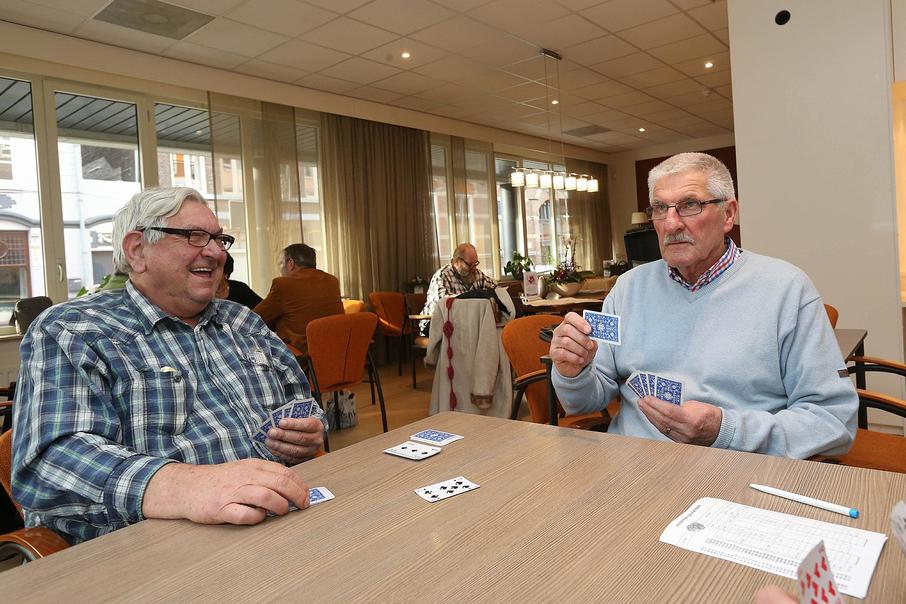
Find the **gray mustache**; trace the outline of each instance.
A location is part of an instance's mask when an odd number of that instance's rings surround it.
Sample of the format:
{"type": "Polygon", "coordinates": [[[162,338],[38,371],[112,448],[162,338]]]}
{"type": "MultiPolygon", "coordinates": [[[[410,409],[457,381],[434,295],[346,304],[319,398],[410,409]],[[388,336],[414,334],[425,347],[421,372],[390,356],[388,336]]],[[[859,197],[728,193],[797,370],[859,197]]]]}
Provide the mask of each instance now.
{"type": "Polygon", "coordinates": [[[672,234],[666,234],[664,240],[664,245],[668,245],[672,243],[687,243],[694,244],[695,240],[688,233],[682,232],[672,234]]]}

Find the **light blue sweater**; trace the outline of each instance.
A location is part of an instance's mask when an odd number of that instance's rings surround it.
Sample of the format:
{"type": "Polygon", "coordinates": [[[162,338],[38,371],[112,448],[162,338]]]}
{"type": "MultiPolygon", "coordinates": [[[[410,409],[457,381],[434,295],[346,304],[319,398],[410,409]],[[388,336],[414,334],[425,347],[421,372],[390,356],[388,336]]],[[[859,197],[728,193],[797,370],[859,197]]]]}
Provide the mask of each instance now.
{"type": "Polygon", "coordinates": [[[638,396],[625,382],[636,371],[654,373],[684,382],[684,399],[715,404],[723,409],[722,423],[714,447],[802,458],[820,453],[839,454],[848,450],[855,435],[858,399],[851,380],[838,374],[845,366],[820,296],[804,272],[787,262],[745,251],[723,275],[694,294],[669,278],[664,260],[645,264],[621,276],[603,305],[603,312],[621,315],[622,346],[600,345],[594,362],[573,378],[566,378],[554,370],[553,383],[563,406],[569,414],[600,410],[618,393],[622,399],[619,413],[610,425],[609,432],[668,441],[637,407],[638,396]]]}

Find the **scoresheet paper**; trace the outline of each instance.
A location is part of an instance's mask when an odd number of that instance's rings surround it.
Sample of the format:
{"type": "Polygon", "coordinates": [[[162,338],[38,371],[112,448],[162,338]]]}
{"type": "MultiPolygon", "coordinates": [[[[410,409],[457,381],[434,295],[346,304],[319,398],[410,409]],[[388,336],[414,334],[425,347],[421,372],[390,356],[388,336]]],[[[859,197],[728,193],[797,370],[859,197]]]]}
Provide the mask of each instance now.
{"type": "Polygon", "coordinates": [[[686,549],[762,570],[796,580],[798,565],[820,539],[824,540],[828,559],[841,592],[860,598],[865,597],[882,548],[887,538],[884,534],[762,509],[713,498],[701,498],[683,514],[670,523],[662,533],[660,541],[686,549]]]}

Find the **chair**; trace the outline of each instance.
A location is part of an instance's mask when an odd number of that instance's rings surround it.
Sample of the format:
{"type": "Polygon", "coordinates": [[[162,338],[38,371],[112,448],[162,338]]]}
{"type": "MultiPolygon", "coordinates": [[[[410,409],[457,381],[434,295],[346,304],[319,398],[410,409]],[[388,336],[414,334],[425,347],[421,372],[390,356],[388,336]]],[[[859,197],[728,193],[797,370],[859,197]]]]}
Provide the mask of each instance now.
{"type": "Polygon", "coordinates": [[[21,334],[25,334],[31,323],[45,310],[53,305],[52,301],[49,297],[43,296],[27,298],[19,299],[15,304],[13,312],[13,317],[15,321],[17,333],[21,334]]]}
{"type": "Polygon", "coordinates": [[[825,309],[832,327],[832,328],[836,328],[837,321],[839,316],[838,310],[834,307],[827,304],[823,304],[825,309]]]}
{"type": "Polygon", "coordinates": [[[342,299],[345,314],[351,314],[361,312],[364,310],[364,302],[360,300],[352,299],[342,299]]]}
{"type": "MultiPolygon", "coordinates": [[[[549,352],[549,344],[540,338],[540,330],[545,327],[556,326],[562,321],[562,317],[552,315],[540,314],[519,318],[511,321],[502,329],[502,341],[516,376],[514,383],[514,398],[510,419],[517,419],[523,396],[526,397],[533,423],[551,423],[549,409],[548,375],[539,358],[549,352]]],[[[610,416],[607,410],[590,414],[568,416],[557,401],[558,417],[555,424],[580,429],[593,429],[605,431],[610,422],[610,416]]]]}
{"type": "MultiPolygon", "coordinates": [[[[14,554],[23,556],[23,563],[47,556],[70,546],[68,543],[51,529],[44,527],[24,528],[0,535],[0,560],[7,558],[14,554]]],[[[12,431],[8,430],[0,436],[0,482],[9,498],[14,504],[18,512],[22,516],[22,508],[16,504],[12,496],[11,481],[12,431]]]]}
{"type": "Polygon", "coordinates": [[[398,292],[371,292],[369,296],[369,302],[379,321],[377,333],[386,336],[388,340],[388,361],[389,359],[389,338],[399,338],[398,351],[398,374],[402,376],[402,358],[405,340],[411,333],[406,315],[404,296],[398,292]]]}
{"type": "MultiPolygon", "coordinates": [[[[306,332],[309,345],[309,374],[311,378],[313,396],[326,411],[326,407],[322,404],[322,393],[333,392],[334,405],[338,404],[338,392],[362,381],[366,366],[377,391],[380,404],[383,432],[388,430],[384,398],[379,376],[370,353],[370,345],[378,320],[377,314],[367,312],[361,312],[352,314],[336,315],[313,320],[307,325],[306,332]]],[[[329,451],[329,446],[325,438],[325,449],[329,451]]]]}
{"type": "MultiPolygon", "coordinates": [[[[818,460],[850,466],[896,472],[906,473],[906,437],[895,435],[868,429],[868,409],[873,408],[888,412],[906,419],[906,402],[886,395],[861,388],[856,388],[859,397],[858,424],[856,436],[850,451],[843,455],[833,457],[817,456],[818,460]]],[[[859,374],[859,372],[876,372],[889,373],[906,377],[906,365],[892,361],[873,357],[855,356],[848,360],[854,364],[848,367],[849,374],[859,374]]],[[[864,374],[857,381],[864,382],[864,374]]]]}
{"type": "Polygon", "coordinates": [[[420,335],[419,331],[420,314],[425,304],[428,295],[424,293],[408,293],[404,295],[405,303],[406,313],[409,318],[409,328],[412,335],[411,345],[412,357],[411,361],[412,369],[412,388],[416,389],[416,364],[418,356],[424,357],[427,353],[428,341],[428,337],[420,335]],[[411,318],[416,315],[418,318],[411,318]]]}

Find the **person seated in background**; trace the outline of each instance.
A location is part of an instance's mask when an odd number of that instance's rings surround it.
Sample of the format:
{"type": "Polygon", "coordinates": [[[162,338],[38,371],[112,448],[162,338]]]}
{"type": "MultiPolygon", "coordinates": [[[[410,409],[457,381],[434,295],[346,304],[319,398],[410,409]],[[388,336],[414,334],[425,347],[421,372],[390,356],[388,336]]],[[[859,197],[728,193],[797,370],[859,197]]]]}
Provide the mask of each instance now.
{"type": "Polygon", "coordinates": [[[240,281],[229,279],[234,270],[234,260],[231,255],[227,252],[224,268],[223,277],[217,290],[216,295],[218,298],[236,302],[251,309],[261,302],[262,298],[255,293],[248,285],[240,281]]]}
{"type": "Polygon", "coordinates": [[[282,251],[279,266],[281,276],[274,279],[270,290],[265,299],[253,309],[282,340],[303,354],[307,353],[306,327],[311,320],[344,313],[338,278],[316,268],[316,250],[305,244],[299,243],[288,246],[282,251]]]}
{"type": "MultiPolygon", "coordinates": [[[[431,278],[426,297],[426,302],[421,314],[426,315],[433,315],[437,304],[441,299],[479,289],[493,289],[497,287],[497,281],[487,275],[478,268],[479,264],[478,255],[475,247],[470,243],[460,243],[454,250],[450,263],[440,268],[431,278]]],[[[421,321],[420,328],[423,335],[427,335],[430,324],[429,320],[421,321]]]]}
{"type": "Polygon", "coordinates": [[[798,458],[846,453],[855,437],[858,400],[818,291],[802,270],[784,261],[741,250],[728,236],[739,210],[732,179],[722,162],[702,153],[682,153],[664,161],[649,172],[649,212],[658,235],[662,259],[635,268],[621,276],[603,304],[603,312],[620,316],[620,346],[600,343],[590,338],[591,325],[576,313],[569,313],[554,332],[549,353],[554,363],[553,384],[563,406],[570,415],[601,410],[618,394],[622,404],[608,431],[620,434],[798,458]],[[665,377],[663,397],[683,395],[676,404],[634,391],[632,378],[639,372],[665,377]]]}
{"type": "Polygon", "coordinates": [[[76,299],[52,307],[37,319],[21,344],[21,364],[14,405],[12,484],[14,498],[25,510],[26,527],[47,526],[73,542],[84,541],[148,518],[183,518],[202,523],[256,524],[269,512],[286,514],[291,505],[308,507],[308,489],[298,474],[285,466],[312,458],[323,446],[323,411],[314,404],[312,418],[285,418],[260,441],[253,439],[259,426],[281,405],[310,396],[309,385],[290,352],[256,314],[241,306],[214,299],[232,237],[224,234],[201,194],[190,188],[161,188],[137,193],[113,218],[115,269],[130,276],[123,289],[76,299]]]}

